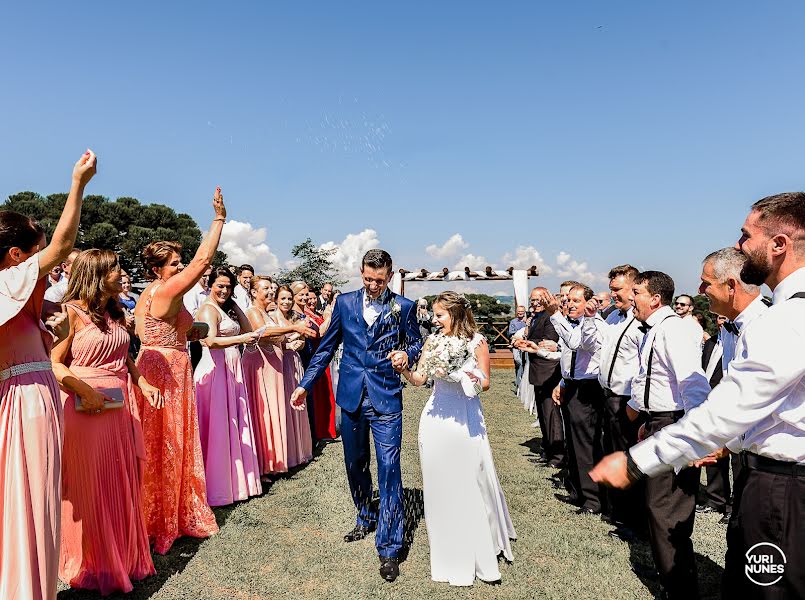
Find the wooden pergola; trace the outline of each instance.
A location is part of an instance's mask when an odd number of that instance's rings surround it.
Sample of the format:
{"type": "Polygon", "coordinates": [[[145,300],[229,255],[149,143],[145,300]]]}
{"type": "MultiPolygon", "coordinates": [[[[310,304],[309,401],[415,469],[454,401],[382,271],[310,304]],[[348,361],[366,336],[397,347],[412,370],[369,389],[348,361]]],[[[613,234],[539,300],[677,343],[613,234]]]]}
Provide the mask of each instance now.
{"type": "MultiPolygon", "coordinates": [[[[455,281],[459,282],[480,281],[498,281],[513,280],[514,267],[510,267],[503,271],[496,271],[488,265],[483,272],[474,271],[466,266],[463,271],[444,268],[440,271],[431,272],[423,268],[416,271],[412,271],[402,268],[398,272],[401,277],[401,286],[400,293],[404,295],[405,282],[422,282],[420,283],[455,281]]],[[[503,367],[510,368],[512,364],[512,356],[508,348],[509,343],[508,334],[508,320],[495,321],[489,320],[481,324],[488,327],[494,338],[490,344],[495,350],[491,358],[492,367],[503,367]]],[[[535,265],[526,270],[528,277],[539,277],[539,270],[535,265]]]]}
{"type": "MultiPolygon", "coordinates": [[[[402,268],[398,271],[401,276],[401,292],[404,296],[405,282],[434,282],[457,281],[489,281],[512,280],[514,268],[510,267],[503,271],[496,271],[488,265],[483,272],[473,271],[467,266],[463,271],[457,270],[452,271],[446,267],[439,271],[431,272],[423,268],[413,271],[402,268]]],[[[529,277],[539,277],[539,270],[535,265],[526,270],[529,277]]]]}

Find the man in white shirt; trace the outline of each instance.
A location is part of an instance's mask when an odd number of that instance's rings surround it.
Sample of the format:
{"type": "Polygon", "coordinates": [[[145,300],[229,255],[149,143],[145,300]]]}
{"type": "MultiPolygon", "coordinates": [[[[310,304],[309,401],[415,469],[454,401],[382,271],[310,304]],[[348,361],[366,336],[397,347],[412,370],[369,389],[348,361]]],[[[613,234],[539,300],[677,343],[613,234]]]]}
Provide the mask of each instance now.
{"type": "MultiPolygon", "coordinates": [[[[636,277],[633,289],[635,317],[644,324],[640,328],[646,334],[639,348],[639,371],[632,383],[630,400],[626,411],[634,421],[640,413],[647,420],[640,428],[639,438],[648,437],[679,420],[687,411],[703,402],[711,388],[702,370],[700,355],[691,351],[690,330],[669,305],[673,298],[674,282],[666,273],[647,270],[636,277]]],[[[699,480],[699,468],[683,468],[678,473],[668,472],[645,482],[645,497],[652,553],[665,593],[670,598],[698,598],[695,558],[691,538],[695,516],[696,496],[699,480]]]]}
{"type": "Polygon", "coordinates": [[[61,311],[61,302],[67,290],[72,265],[76,257],[80,254],[81,250],[77,249],[73,249],[61,265],[62,273],[62,277],[60,281],[47,288],[44,295],[45,303],[43,310],[43,314],[50,314],[61,311]]]}
{"type": "Polygon", "coordinates": [[[683,323],[689,328],[691,338],[694,343],[696,349],[700,354],[703,343],[704,330],[698,320],[693,316],[694,308],[693,297],[687,294],[680,294],[674,302],[673,306],[674,312],[683,319],[683,323]]]}
{"type": "Polygon", "coordinates": [[[245,313],[251,305],[251,298],[250,294],[251,280],[254,275],[254,269],[250,264],[245,264],[238,267],[237,274],[238,284],[235,288],[234,293],[234,299],[236,303],[241,309],[245,313]]]}
{"type": "Polygon", "coordinates": [[[744,282],[756,285],[764,283],[773,290],[772,307],[741,330],[733,359],[721,383],[713,389],[706,401],[679,421],[624,453],[609,454],[591,473],[596,481],[622,488],[643,478],[655,476],[704,456],[738,437],[743,469],[735,490],[735,504],[727,535],[727,550],[722,592],[724,598],[805,598],[805,414],[805,234],[805,193],[797,192],[768,197],[755,203],[744,223],[737,247],[748,258],[740,276],[744,282]]]}
{"type": "MultiPolygon", "coordinates": [[[[585,305],[593,296],[593,290],[581,284],[571,287],[567,295],[568,317],[562,316],[558,299],[545,290],[539,298],[561,341],[561,351],[560,366],[562,379],[553,396],[562,406],[568,461],[570,501],[576,499],[580,507],[576,514],[601,514],[602,507],[600,486],[589,478],[589,472],[603,453],[601,442],[602,428],[603,394],[598,381],[600,353],[600,342],[596,339],[584,340],[582,336],[582,322],[588,318],[584,316],[585,305]]],[[[596,314],[595,319],[602,319],[596,314]]]]}
{"type": "MultiPolygon", "coordinates": [[[[768,309],[757,285],[747,284],[741,280],[740,274],[746,262],[746,258],[737,248],[723,248],[707,256],[703,262],[699,292],[707,296],[712,310],[726,319],[721,325],[719,333],[721,370],[725,374],[735,354],[735,348],[740,331],[768,309]]],[[[714,497],[719,505],[721,498],[728,499],[730,494],[729,476],[730,452],[725,448],[705,460],[698,462],[706,467],[708,484],[707,495],[712,506],[714,497]],[[715,494],[710,490],[715,487],[715,494]],[[719,482],[723,489],[719,490],[719,482]]],[[[739,454],[732,454],[733,481],[737,481],[740,470],[739,454]]],[[[726,507],[725,516],[722,520],[723,524],[728,523],[729,507],[726,507]]]]}
{"type": "Polygon", "coordinates": [[[197,312],[201,305],[209,296],[210,291],[209,282],[209,277],[212,269],[208,268],[196,284],[184,295],[183,300],[184,305],[191,315],[195,318],[197,312]]]}
{"type": "MultiPolygon", "coordinates": [[[[637,442],[637,431],[642,420],[634,422],[627,417],[626,406],[631,397],[632,379],[639,373],[638,349],[644,335],[639,329],[641,324],[634,315],[632,302],[634,281],[639,273],[635,267],[627,264],[612,268],[609,273],[609,286],[614,309],[604,320],[592,318],[600,308],[596,299],[587,303],[582,330],[582,339],[595,340],[602,346],[598,380],[604,395],[603,426],[603,448],[606,453],[629,448],[637,442]]],[[[644,492],[640,487],[624,491],[611,489],[608,495],[611,522],[616,526],[608,535],[627,541],[633,541],[637,535],[635,530],[644,529],[644,492]]]]}

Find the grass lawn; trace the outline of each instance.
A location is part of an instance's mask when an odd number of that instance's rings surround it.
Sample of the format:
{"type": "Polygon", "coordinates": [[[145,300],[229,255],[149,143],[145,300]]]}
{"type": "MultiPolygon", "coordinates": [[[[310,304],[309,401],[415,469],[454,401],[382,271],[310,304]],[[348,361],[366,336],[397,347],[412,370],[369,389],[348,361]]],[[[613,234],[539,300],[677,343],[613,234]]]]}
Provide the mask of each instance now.
{"type": "MultiPolygon", "coordinates": [[[[421,509],[421,478],[417,447],[418,420],[430,390],[406,388],[405,396],[402,474],[406,495],[407,532],[412,541],[408,558],[401,566],[401,577],[392,585],[380,580],[373,538],[346,545],[341,536],[354,525],[354,512],[347,486],[340,443],[331,444],[307,467],[274,483],[258,498],[215,511],[221,532],[207,541],[181,539],[166,557],[154,557],[158,575],[138,584],[127,599],[212,599],[311,598],[346,599],[380,598],[479,599],[588,598],[652,598],[657,584],[642,580],[631,570],[631,564],[652,565],[647,543],[630,545],[607,537],[608,526],[596,517],[574,515],[573,508],[556,500],[549,476],[553,470],[530,463],[538,438],[530,418],[510,391],[512,371],[493,371],[493,389],[481,396],[498,473],[519,538],[513,545],[515,562],[501,565],[503,581],[498,587],[478,582],[471,588],[453,588],[430,581],[427,533],[421,509]]],[[[718,525],[718,514],[697,515],[694,544],[698,560],[701,597],[718,598],[725,546],[725,526],[718,525]]],[[[60,587],[59,600],[94,598],[99,596],[60,587]]]]}

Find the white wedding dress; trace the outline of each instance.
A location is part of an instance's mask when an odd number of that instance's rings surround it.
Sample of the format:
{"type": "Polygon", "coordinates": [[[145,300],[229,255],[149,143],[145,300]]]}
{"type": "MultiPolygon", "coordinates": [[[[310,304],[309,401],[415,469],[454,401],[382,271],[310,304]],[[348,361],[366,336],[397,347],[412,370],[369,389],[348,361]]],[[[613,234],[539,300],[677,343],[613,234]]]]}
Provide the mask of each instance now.
{"type": "MultiPolygon", "coordinates": [[[[501,578],[498,562],[500,552],[509,561],[513,560],[510,542],[516,535],[495,469],[479,396],[467,397],[460,384],[437,379],[432,394],[422,412],[419,428],[419,445],[423,482],[424,509],[430,547],[431,575],[433,580],[457,586],[471,586],[476,578],[492,582],[501,578]]],[[[477,333],[469,345],[473,355],[462,370],[469,370],[477,367],[474,351],[484,337],[477,333]]]]}

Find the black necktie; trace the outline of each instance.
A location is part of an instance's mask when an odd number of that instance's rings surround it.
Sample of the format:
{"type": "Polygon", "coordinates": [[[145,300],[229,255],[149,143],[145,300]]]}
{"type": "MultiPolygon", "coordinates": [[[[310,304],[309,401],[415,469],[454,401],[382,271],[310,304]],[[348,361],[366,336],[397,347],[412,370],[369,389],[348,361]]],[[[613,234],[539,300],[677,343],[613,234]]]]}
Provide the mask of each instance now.
{"type": "Polygon", "coordinates": [[[580,324],[580,320],[576,319],[573,319],[568,317],[567,319],[569,323],[576,326],[580,324]]]}
{"type": "Polygon", "coordinates": [[[723,328],[728,332],[733,334],[737,336],[740,330],[740,326],[732,321],[727,321],[723,324],[723,328]]]}
{"type": "Polygon", "coordinates": [[[644,334],[646,334],[651,328],[652,327],[645,323],[642,324],[642,325],[638,327],[639,331],[640,331],[644,334]]]}

